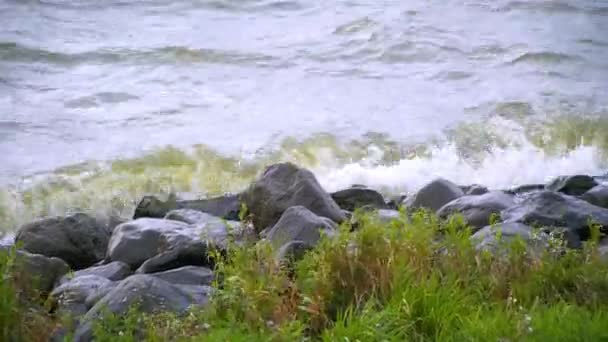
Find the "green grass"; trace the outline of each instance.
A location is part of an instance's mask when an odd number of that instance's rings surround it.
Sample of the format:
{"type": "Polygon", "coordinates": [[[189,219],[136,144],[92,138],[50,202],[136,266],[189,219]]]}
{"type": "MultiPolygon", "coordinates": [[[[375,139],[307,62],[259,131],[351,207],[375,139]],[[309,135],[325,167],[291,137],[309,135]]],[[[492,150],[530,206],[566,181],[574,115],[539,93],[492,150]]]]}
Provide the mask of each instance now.
{"type": "MultiPolygon", "coordinates": [[[[558,243],[541,255],[529,253],[523,242],[518,240],[504,244],[505,253],[495,255],[476,251],[470,239],[470,231],[457,216],[442,222],[434,216],[420,211],[407,220],[406,216],[389,224],[379,222],[373,215],[359,214],[357,229],[344,224],[336,238],[322,240],[318,246],[297,263],[281,263],[275,257],[275,251],[267,243],[245,246],[232,245],[226,255],[216,255],[217,291],[206,310],[194,310],[183,316],[169,314],[143,315],[134,310],[124,317],[110,315],[97,323],[95,330],[97,341],[399,341],[608,341],[608,263],[597,254],[597,235],[580,250],[565,252],[558,243]]],[[[12,310],[11,297],[3,294],[2,314],[12,310]]],[[[3,293],[11,294],[11,290],[2,287],[3,293]]]]}

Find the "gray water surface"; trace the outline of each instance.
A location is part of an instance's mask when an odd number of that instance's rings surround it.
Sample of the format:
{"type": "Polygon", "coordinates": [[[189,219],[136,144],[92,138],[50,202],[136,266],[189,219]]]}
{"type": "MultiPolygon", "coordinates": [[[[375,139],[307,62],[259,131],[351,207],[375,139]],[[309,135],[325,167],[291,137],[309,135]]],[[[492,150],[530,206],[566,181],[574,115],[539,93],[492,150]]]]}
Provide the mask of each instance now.
{"type": "Polygon", "coordinates": [[[476,122],[502,103],[524,103],[542,114],[546,108],[574,108],[574,112],[600,112],[608,108],[608,1],[579,0],[545,1],[360,0],[340,1],[299,0],[289,1],[233,0],[199,1],[134,0],[0,0],[0,178],[10,179],[86,160],[102,160],[137,154],[157,146],[205,144],[225,153],[251,152],[287,137],[303,138],[324,131],[341,138],[355,139],[368,132],[382,132],[399,141],[423,140],[461,122],[476,122]]]}

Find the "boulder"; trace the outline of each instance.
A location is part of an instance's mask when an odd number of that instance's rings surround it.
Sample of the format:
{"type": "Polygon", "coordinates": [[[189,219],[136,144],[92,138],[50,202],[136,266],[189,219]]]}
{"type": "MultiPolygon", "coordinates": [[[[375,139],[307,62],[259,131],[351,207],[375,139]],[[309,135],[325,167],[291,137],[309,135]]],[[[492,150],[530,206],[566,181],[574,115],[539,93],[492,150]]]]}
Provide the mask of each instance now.
{"type": "Polygon", "coordinates": [[[466,186],[462,186],[461,188],[465,194],[466,195],[482,195],[488,192],[489,192],[488,188],[482,185],[477,184],[473,184],[473,185],[466,186]]]}
{"type": "Polygon", "coordinates": [[[108,227],[101,224],[95,219],[85,214],[79,213],[68,217],[55,217],[42,219],[22,226],[17,233],[16,240],[26,251],[51,257],[57,257],[65,261],[74,269],[82,269],[90,266],[104,258],[110,235],[108,227]]]}
{"type": "Polygon", "coordinates": [[[292,262],[299,260],[303,257],[305,253],[314,248],[313,246],[303,241],[295,240],[297,241],[291,241],[285,244],[281,247],[277,253],[277,258],[282,261],[287,263],[288,265],[292,262]]]}
{"type": "Polygon", "coordinates": [[[154,276],[141,274],[136,274],[122,281],[93,306],[83,318],[74,335],[74,342],[92,340],[93,326],[94,322],[102,317],[103,313],[107,311],[117,315],[125,314],[134,304],[143,313],[152,313],[166,311],[178,313],[184,313],[193,305],[206,305],[212,288],[205,286],[183,286],[175,285],[154,276]]]}
{"type": "Polygon", "coordinates": [[[526,185],[521,185],[511,189],[504,191],[510,194],[516,195],[520,195],[539,191],[546,189],[544,184],[524,184],[526,185]]]}
{"type": "Polygon", "coordinates": [[[437,213],[439,217],[444,218],[457,213],[463,216],[466,223],[476,231],[490,224],[491,215],[499,215],[501,211],[515,205],[513,196],[500,191],[493,191],[480,195],[469,195],[458,198],[444,205],[437,213]]]}
{"type": "Polygon", "coordinates": [[[599,185],[594,187],[582,195],[580,198],[594,205],[608,209],[608,185],[599,185]]]}
{"type": "Polygon", "coordinates": [[[575,175],[573,176],[562,176],[558,177],[548,184],[546,187],[547,190],[559,192],[569,195],[574,196],[579,196],[583,194],[594,187],[598,185],[594,178],[586,175],[575,175]]]}
{"type": "Polygon", "coordinates": [[[471,236],[471,240],[475,243],[476,250],[483,250],[495,253],[499,251],[501,247],[504,247],[516,239],[521,238],[526,244],[529,251],[536,253],[541,252],[549,246],[549,236],[545,233],[541,231],[534,231],[531,227],[521,223],[513,222],[508,223],[504,223],[493,226],[487,226],[481,229],[471,236]]]}
{"type": "Polygon", "coordinates": [[[124,279],[132,273],[128,265],[120,261],[115,261],[104,265],[95,266],[77,271],[71,274],[66,275],[59,280],[59,285],[61,285],[71,281],[76,278],[84,276],[96,276],[104,278],[111,281],[116,281],[124,279]]]}
{"type": "Polygon", "coordinates": [[[320,217],[305,207],[301,206],[294,206],[287,209],[278,221],[269,232],[267,238],[277,248],[279,248],[287,243],[294,241],[300,241],[306,244],[313,246],[321,239],[321,232],[330,235],[334,233],[337,225],[331,220],[325,217],[320,217]]]}
{"type": "MultiPolygon", "coordinates": [[[[54,285],[59,278],[69,272],[70,268],[63,260],[53,257],[49,257],[42,255],[29,253],[18,249],[15,253],[15,262],[13,266],[13,272],[19,279],[18,283],[27,286],[29,290],[34,290],[42,294],[46,294],[53,289],[54,285]]],[[[0,253],[11,253],[9,249],[4,248],[0,248],[0,253]]]]}
{"type": "MultiPolygon", "coordinates": [[[[206,222],[200,222],[194,226],[178,221],[149,218],[141,218],[136,220],[122,224],[116,228],[109,242],[107,255],[110,261],[121,261],[127,264],[132,269],[136,269],[151,258],[168,254],[179,255],[183,250],[186,255],[193,253],[197,256],[206,257],[210,248],[224,249],[229,235],[228,225],[219,219],[213,218],[206,222]]],[[[159,268],[153,271],[160,271],[159,268]]]]}
{"type": "Polygon", "coordinates": [[[365,187],[353,187],[348,189],[343,190],[332,193],[331,196],[340,208],[351,212],[359,208],[365,207],[379,209],[384,209],[388,207],[382,195],[376,191],[365,187]]]}
{"type": "Polygon", "coordinates": [[[76,316],[84,315],[91,307],[87,306],[86,299],[97,292],[101,287],[108,286],[111,282],[111,281],[103,277],[95,275],[81,275],[70,280],[57,287],[51,292],[50,297],[56,306],[59,313],[67,313],[76,316]]]}
{"type": "Polygon", "coordinates": [[[241,207],[240,195],[233,194],[206,199],[192,200],[178,200],[174,197],[169,198],[167,201],[163,201],[154,196],[144,196],[135,209],[134,219],[142,218],[146,217],[151,218],[161,218],[166,216],[170,211],[178,209],[189,209],[210,214],[214,216],[223,218],[227,220],[239,220],[239,214],[241,207]]]}
{"type": "Polygon", "coordinates": [[[400,194],[398,195],[394,195],[390,197],[389,198],[386,203],[387,204],[386,209],[391,209],[398,210],[401,205],[405,200],[408,196],[404,194],[400,194]]]}
{"type": "Polygon", "coordinates": [[[186,266],[175,269],[172,269],[167,271],[149,274],[173,284],[192,285],[211,285],[214,279],[214,273],[209,268],[194,266],[186,266]]]}
{"type": "Polygon", "coordinates": [[[433,181],[423,187],[417,192],[405,200],[403,204],[406,208],[412,210],[424,208],[429,209],[434,212],[440,209],[444,205],[464,195],[464,192],[455,184],[447,180],[439,178],[433,181]]]}
{"type": "Polygon", "coordinates": [[[580,242],[588,239],[590,234],[590,230],[589,226],[590,220],[599,225],[601,230],[608,228],[608,209],[595,206],[583,200],[571,196],[549,191],[541,191],[530,195],[514,206],[503,211],[500,215],[505,222],[518,222],[535,227],[540,226],[545,232],[557,232],[564,233],[568,244],[572,247],[577,246],[580,242]]]}
{"type": "Polygon", "coordinates": [[[399,211],[395,210],[387,209],[382,209],[377,211],[377,216],[380,221],[386,223],[392,222],[392,221],[400,219],[401,215],[399,211]]]}
{"type": "Polygon", "coordinates": [[[339,223],[345,220],[345,215],[333,199],[322,188],[313,174],[308,170],[300,168],[290,163],[282,163],[269,166],[260,178],[253,183],[243,195],[242,199],[249,211],[256,231],[259,232],[276,223],[287,208],[295,206],[301,206],[305,207],[317,215],[328,218],[339,223]]]}

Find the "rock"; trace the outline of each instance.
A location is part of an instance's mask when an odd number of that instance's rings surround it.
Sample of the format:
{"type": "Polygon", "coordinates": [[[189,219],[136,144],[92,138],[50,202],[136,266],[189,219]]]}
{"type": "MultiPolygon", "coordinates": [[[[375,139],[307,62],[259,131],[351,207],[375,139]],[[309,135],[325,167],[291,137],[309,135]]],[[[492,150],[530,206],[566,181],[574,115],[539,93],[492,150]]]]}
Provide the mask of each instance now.
{"type": "Polygon", "coordinates": [[[573,176],[564,176],[558,177],[546,186],[546,189],[552,191],[561,192],[568,195],[575,196],[579,196],[583,194],[599,184],[593,179],[595,178],[585,175],[575,175],[573,176]]]}
{"type": "Polygon", "coordinates": [[[112,281],[108,283],[105,283],[87,296],[84,303],[85,306],[90,309],[100,300],[104,297],[118,285],[121,281],[112,281]]]}
{"type": "Polygon", "coordinates": [[[205,286],[184,286],[174,285],[164,280],[150,275],[136,274],[123,280],[92,307],[82,320],[74,335],[74,342],[93,340],[92,331],[94,322],[99,319],[106,310],[117,315],[125,314],[132,305],[138,305],[138,310],[143,313],[152,313],[166,311],[178,313],[183,313],[190,307],[194,305],[206,305],[212,288],[205,286]]]}
{"type": "Polygon", "coordinates": [[[424,208],[429,209],[435,212],[441,208],[444,205],[464,195],[463,191],[455,184],[447,180],[439,178],[421,188],[417,193],[407,198],[403,204],[407,209],[417,209],[424,208]]]}
{"type": "Polygon", "coordinates": [[[395,210],[386,209],[382,209],[377,211],[377,216],[380,221],[383,222],[387,223],[400,219],[401,215],[399,211],[395,210]]]}
{"type": "Polygon", "coordinates": [[[367,207],[379,209],[384,209],[388,207],[382,195],[374,190],[362,187],[353,187],[351,188],[332,193],[331,196],[340,208],[351,212],[362,207],[367,207]]]}
{"type": "Polygon", "coordinates": [[[23,249],[29,252],[44,255],[50,257],[57,257],[65,261],[74,269],[82,269],[90,266],[104,258],[110,235],[108,228],[100,224],[93,218],[85,214],[81,213],[66,217],[55,217],[42,219],[22,226],[17,233],[16,242],[21,244],[23,249]]]}
{"type": "Polygon", "coordinates": [[[513,222],[508,223],[504,223],[493,226],[487,226],[481,229],[471,236],[471,239],[475,244],[477,250],[485,250],[494,253],[498,252],[502,243],[508,244],[519,237],[524,241],[531,252],[537,253],[541,252],[549,246],[549,236],[545,233],[541,231],[534,231],[531,227],[521,223],[513,222]]]}
{"type": "Polygon", "coordinates": [[[545,189],[545,185],[543,184],[528,184],[524,185],[521,185],[506,191],[505,192],[510,194],[517,195],[540,191],[545,189]]]}
{"type": "MultiPolygon", "coordinates": [[[[45,294],[52,290],[54,285],[59,278],[69,272],[70,268],[63,260],[53,257],[49,257],[42,255],[29,253],[18,249],[15,256],[14,272],[19,278],[19,283],[24,284],[32,290],[45,294]]],[[[11,253],[6,249],[0,249],[0,253],[11,253]]]]}
{"type": "Polygon", "coordinates": [[[249,211],[255,228],[258,232],[276,223],[287,208],[295,206],[301,206],[305,207],[317,215],[328,218],[339,223],[345,220],[345,216],[338,205],[322,188],[312,172],[298,167],[290,163],[282,163],[269,166],[260,178],[253,183],[243,195],[243,200],[249,211]]]}
{"type": "Polygon", "coordinates": [[[86,305],[86,299],[91,295],[95,294],[99,288],[109,285],[111,281],[103,277],[95,275],[81,275],[70,280],[57,287],[51,292],[50,297],[55,303],[59,312],[71,314],[73,316],[78,316],[86,314],[86,313],[91,307],[86,305]]]}
{"type": "Polygon", "coordinates": [[[389,209],[398,210],[402,203],[406,200],[407,196],[408,195],[402,194],[392,196],[387,200],[386,205],[386,209],[389,209]]]}
{"type": "MultiPolygon", "coordinates": [[[[122,224],[115,229],[108,246],[108,258],[112,261],[122,261],[129,265],[131,269],[136,269],[145,262],[164,255],[175,256],[183,255],[185,256],[206,257],[210,248],[224,249],[229,235],[228,226],[219,219],[213,218],[206,222],[200,222],[195,225],[189,225],[185,223],[176,221],[150,218],[141,218],[136,220],[122,224]]],[[[151,269],[142,273],[161,271],[163,269],[151,269]]],[[[205,261],[200,259],[199,263],[205,261]]]]}
{"type": "Polygon", "coordinates": [[[308,209],[302,206],[295,206],[287,209],[283,214],[280,219],[273,227],[268,234],[267,238],[277,249],[285,244],[294,241],[300,241],[306,244],[313,246],[321,239],[321,232],[332,235],[335,231],[336,223],[327,218],[318,216],[308,209]]]}
{"type": "Polygon", "coordinates": [[[279,250],[277,254],[277,258],[282,261],[286,262],[289,264],[295,261],[302,259],[305,253],[314,248],[313,246],[303,241],[295,240],[297,241],[291,241],[283,245],[279,250]]]}
{"type": "Polygon", "coordinates": [[[59,281],[59,285],[61,285],[71,281],[76,278],[84,276],[98,276],[106,279],[112,281],[116,281],[124,279],[132,273],[128,265],[120,261],[115,261],[104,265],[95,266],[85,269],[77,271],[72,274],[69,274],[63,277],[59,281]]]}
{"type": "Polygon", "coordinates": [[[582,195],[580,198],[594,205],[608,209],[608,185],[599,185],[594,187],[582,195]]]}
{"type": "Polygon", "coordinates": [[[173,269],[167,271],[149,274],[173,284],[192,285],[211,285],[214,279],[213,271],[205,267],[189,266],[184,266],[184,267],[173,269]]]}
{"type": "Polygon", "coordinates": [[[174,197],[170,198],[166,201],[163,201],[154,196],[145,196],[140,202],[135,210],[134,219],[146,217],[151,218],[161,218],[166,216],[168,212],[178,209],[189,209],[210,214],[214,216],[223,218],[227,220],[239,221],[239,213],[241,208],[240,195],[233,194],[206,199],[194,200],[178,200],[174,197]]]}
{"type": "Polygon", "coordinates": [[[466,223],[476,231],[490,224],[491,215],[499,215],[501,211],[515,205],[513,196],[500,191],[493,191],[480,195],[468,195],[456,199],[443,206],[437,213],[438,216],[445,219],[449,216],[457,213],[463,216],[466,223]]]}
{"type": "Polygon", "coordinates": [[[467,195],[482,195],[488,192],[489,192],[488,188],[482,185],[476,184],[472,184],[474,185],[465,186],[461,187],[462,191],[467,195]]]}
{"type": "Polygon", "coordinates": [[[521,202],[512,207],[505,210],[501,213],[502,219],[506,222],[518,222],[532,226],[541,226],[545,232],[565,232],[567,241],[571,247],[575,247],[580,241],[584,241],[588,239],[590,234],[589,224],[589,220],[593,220],[594,223],[599,224],[602,231],[608,228],[608,209],[595,206],[587,202],[574,197],[555,192],[547,191],[541,191],[530,195],[521,202]]]}

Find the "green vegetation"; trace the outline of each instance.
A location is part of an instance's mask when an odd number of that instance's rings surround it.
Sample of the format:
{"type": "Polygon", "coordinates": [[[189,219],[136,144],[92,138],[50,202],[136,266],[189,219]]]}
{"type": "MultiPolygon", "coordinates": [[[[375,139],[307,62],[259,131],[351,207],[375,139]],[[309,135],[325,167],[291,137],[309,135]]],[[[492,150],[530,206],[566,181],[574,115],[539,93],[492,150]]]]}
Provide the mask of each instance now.
{"type": "MultiPolygon", "coordinates": [[[[524,242],[518,239],[501,245],[506,253],[477,252],[470,238],[470,231],[457,216],[444,223],[432,215],[420,211],[410,219],[402,218],[389,223],[380,222],[374,215],[357,213],[357,227],[343,224],[336,238],[324,238],[318,246],[298,262],[278,262],[270,245],[263,243],[246,246],[233,245],[226,255],[216,254],[217,290],[209,307],[179,316],[169,314],[143,315],[132,309],[125,317],[108,315],[95,326],[97,341],[424,341],[608,341],[608,262],[599,256],[597,250],[598,233],[580,250],[565,250],[557,240],[541,255],[530,253],[524,242]]],[[[2,262],[0,318],[4,340],[24,333],[24,308],[18,305],[7,267],[6,257],[2,262]]],[[[36,340],[29,333],[23,340],[36,340]]]]}

